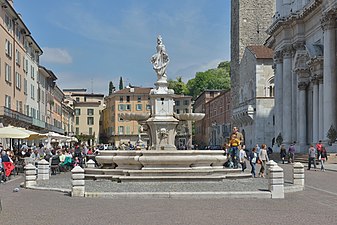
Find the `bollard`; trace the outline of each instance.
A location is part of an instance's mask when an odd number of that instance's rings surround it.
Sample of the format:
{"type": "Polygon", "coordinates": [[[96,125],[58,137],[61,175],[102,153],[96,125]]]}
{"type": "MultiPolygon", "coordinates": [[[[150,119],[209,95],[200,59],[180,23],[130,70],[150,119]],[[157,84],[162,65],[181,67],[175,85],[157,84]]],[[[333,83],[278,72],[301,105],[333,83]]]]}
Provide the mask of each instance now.
{"type": "Polygon", "coordinates": [[[95,163],[91,158],[87,163],[87,168],[95,168],[95,163]]]}
{"type": "Polygon", "coordinates": [[[274,166],[277,166],[277,163],[275,161],[271,160],[269,160],[266,164],[266,172],[265,177],[268,178],[269,174],[269,169],[274,166]]]}
{"type": "Polygon", "coordinates": [[[272,198],[284,198],[284,176],[283,169],[277,165],[269,168],[269,174],[268,183],[269,191],[271,192],[272,198]]]}
{"type": "Polygon", "coordinates": [[[72,174],[72,189],[71,196],[74,197],[84,197],[85,189],[85,184],[84,177],[85,179],[84,171],[80,166],[76,166],[71,170],[72,174]]]}
{"type": "Polygon", "coordinates": [[[43,159],[38,162],[38,173],[37,180],[49,180],[49,162],[44,159],[43,159]]]}
{"type": "Polygon", "coordinates": [[[304,165],[302,163],[298,162],[294,164],[293,169],[293,183],[294,185],[298,185],[304,187],[305,181],[304,169],[304,165]]]}
{"type": "Polygon", "coordinates": [[[36,184],[36,167],[30,163],[28,164],[24,167],[25,171],[25,187],[29,187],[37,185],[36,184]]]}

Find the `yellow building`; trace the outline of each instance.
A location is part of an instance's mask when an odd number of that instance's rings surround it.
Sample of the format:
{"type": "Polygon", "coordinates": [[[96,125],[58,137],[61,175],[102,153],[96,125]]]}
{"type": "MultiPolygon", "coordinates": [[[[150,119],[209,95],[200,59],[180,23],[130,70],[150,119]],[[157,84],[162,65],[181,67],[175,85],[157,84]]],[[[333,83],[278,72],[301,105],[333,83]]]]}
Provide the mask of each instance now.
{"type": "Polygon", "coordinates": [[[95,145],[99,143],[99,139],[100,121],[101,115],[104,108],[104,95],[102,94],[86,93],[86,89],[64,89],[65,98],[68,99],[70,105],[72,105],[75,113],[74,118],[74,128],[75,135],[80,135],[89,137],[88,145],[95,145]]]}
{"type": "MultiPolygon", "coordinates": [[[[136,87],[132,88],[126,88],[115,92],[105,98],[106,108],[104,114],[104,131],[101,135],[106,137],[109,143],[114,143],[117,147],[123,143],[127,144],[130,141],[133,145],[138,140],[139,130],[139,126],[137,121],[124,121],[119,115],[120,113],[127,112],[139,113],[150,112],[151,109],[149,99],[149,95],[151,88],[145,88],[136,87]]],[[[147,135],[142,135],[142,140],[146,143],[148,139],[147,135]]]]}

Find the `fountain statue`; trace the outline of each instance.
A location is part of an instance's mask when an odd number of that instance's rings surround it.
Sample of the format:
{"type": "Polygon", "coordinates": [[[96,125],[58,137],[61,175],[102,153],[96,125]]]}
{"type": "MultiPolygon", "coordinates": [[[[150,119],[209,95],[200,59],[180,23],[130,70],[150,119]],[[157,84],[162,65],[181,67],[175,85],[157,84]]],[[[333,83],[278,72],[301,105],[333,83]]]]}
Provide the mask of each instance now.
{"type": "Polygon", "coordinates": [[[157,51],[151,58],[151,62],[157,75],[157,80],[155,83],[155,88],[150,90],[150,102],[151,108],[150,113],[121,113],[120,116],[125,120],[136,121],[142,126],[142,132],[146,132],[149,136],[150,140],[150,145],[148,150],[143,149],[134,151],[128,150],[105,151],[100,151],[96,158],[103,168],[99,169],[87,169],[86,172],[90,171],[97,174],[97,170],[101,170],[101,173],[108,173],[118,177],[119,181],[131,181],[136,180],[140,181],[153,180],[184,180],[188,179],[201,180],[205,179],[210,180],[221,180],[227,177],[229,172],[240,172],[240,170],[228,170],[223,167],[226,157],[223,150],[177,150],[175,143],[176,129],[179,121],[195,121],[203,119],[204,113],[189,113],[175,114],[173,109],[174,105],[174,91],[168,88],[166,69],[169,62],[169,58],[161,36],[158,36],[156,49],[157,51]]]}

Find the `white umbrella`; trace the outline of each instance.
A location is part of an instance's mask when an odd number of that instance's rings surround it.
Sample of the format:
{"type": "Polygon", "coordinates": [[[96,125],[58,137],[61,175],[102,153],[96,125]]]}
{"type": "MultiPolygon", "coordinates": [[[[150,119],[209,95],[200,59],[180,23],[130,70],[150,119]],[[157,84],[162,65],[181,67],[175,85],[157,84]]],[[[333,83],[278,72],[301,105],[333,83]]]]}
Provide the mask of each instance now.
{"type": "Polygon", "coordinates": [[[8,138],[21,139],[25,139],[29,137],[30,135],[21,128],[10,126],[6,126],[8,127],[4,127],[0,128],[0,138],[8,138]]]}

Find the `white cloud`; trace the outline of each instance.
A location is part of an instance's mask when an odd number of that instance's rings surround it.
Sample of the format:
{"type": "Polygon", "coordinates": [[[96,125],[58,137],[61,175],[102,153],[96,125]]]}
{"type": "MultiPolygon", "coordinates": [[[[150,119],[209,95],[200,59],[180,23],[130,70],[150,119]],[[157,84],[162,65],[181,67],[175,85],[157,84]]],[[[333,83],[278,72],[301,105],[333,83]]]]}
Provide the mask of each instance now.
{"type": "Polygon", "coordinates": [[[46,63],[63,64],[68,64],[72,63],[72,58],[71,56],[66,49],[54,48],[45,47],[44,49],[43,47],[43,55],[41,56],[41,60],[46,63]]]}

